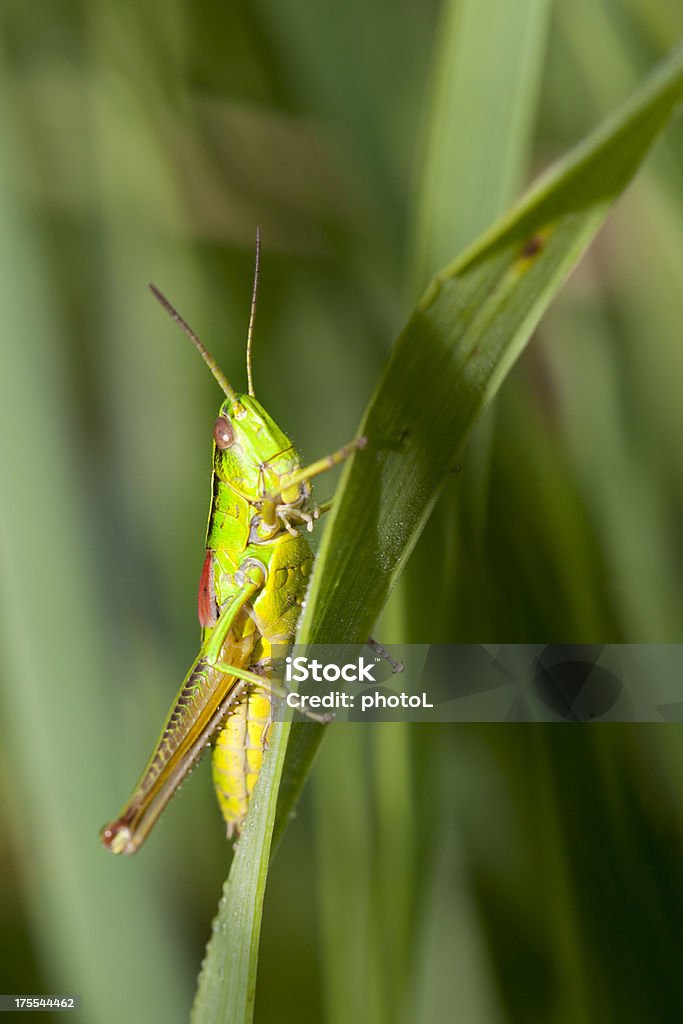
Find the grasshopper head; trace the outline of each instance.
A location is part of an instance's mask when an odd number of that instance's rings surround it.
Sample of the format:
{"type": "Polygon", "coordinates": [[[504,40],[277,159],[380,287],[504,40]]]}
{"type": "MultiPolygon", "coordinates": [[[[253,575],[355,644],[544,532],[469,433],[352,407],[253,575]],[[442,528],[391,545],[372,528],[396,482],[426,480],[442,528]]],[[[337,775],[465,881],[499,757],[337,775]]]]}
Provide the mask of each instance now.
{"type": "Polygon", "coordinates": [[[305,482],[288,488],[281,478],[301,468],[300,457],[289,440],[255,398],[252,376],[251,354],[255,307],[258,286],[260,251],[260,233],[257,228],[256,243],[256,261],[247,339],[247,362],[248,394],[238,395],[212,356],[195,333],[155,285],[150,284],[150,289],[162,306],[178,324],[197,349],[227,397],[221,406],[214,427],[214,472],[219,479],[233,488],[237,493],[250,500],[276,495],[280,498],[279,504],[301,508],[310,498],[310,486],[305,482]]]}
{"type": "MultiPolygon", "coordinates": [[[[243,494],[256,498],[280,491],[281,476],[293,473],[301,467],[301,460],[292,443],[268,414],[255,397],[248,395],[241,395],[226,400],[221,406],[214,427],[214,471],[217,477],[243,494]]],[[[310,493],[308,485],[297,485],[289,494],[286,489],[281,493],[284,504],[296,504],[310,493]]]]}

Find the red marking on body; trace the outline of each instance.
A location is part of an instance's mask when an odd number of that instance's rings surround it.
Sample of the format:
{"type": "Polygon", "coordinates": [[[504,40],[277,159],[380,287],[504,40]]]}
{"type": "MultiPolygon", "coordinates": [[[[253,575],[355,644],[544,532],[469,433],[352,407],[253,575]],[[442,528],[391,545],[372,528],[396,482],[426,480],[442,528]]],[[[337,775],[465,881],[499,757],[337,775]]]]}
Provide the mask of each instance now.
{"type": "Polygon", "coordinates": [[[214,589],[213,552],[209,549],[206,554],[200,579],[198,594],[198,616],[202,628],[214,626],[217,620],[217,608],[214,589]]]}

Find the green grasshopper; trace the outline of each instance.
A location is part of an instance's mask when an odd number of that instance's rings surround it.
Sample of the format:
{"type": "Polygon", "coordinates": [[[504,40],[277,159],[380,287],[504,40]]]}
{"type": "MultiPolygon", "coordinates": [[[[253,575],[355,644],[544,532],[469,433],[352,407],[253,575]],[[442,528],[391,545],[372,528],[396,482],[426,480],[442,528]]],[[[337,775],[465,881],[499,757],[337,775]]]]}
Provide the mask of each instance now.
{"type": "Polygon", "coordinates": [[[198,337],[154,285],[149,285],[154,295],[196,347],[226,396],[214,425],[212,495],[198,599],[201,640],[199,653],[189,670],[176,697],[155,748],[130,799],[118,817],[100,831],[103,845],[116,854],[132,854],[141,846],[171,797],[208,745],[213,745],[212,773],[215,790],[229,838],[241,830],[268,743],[272,723],[273,701],[282,692],[270,680],[273,646],[292,642],[313,563],[313,553],[301,527],[310,531],[324,507],[317,506],[312,496],[310,479],[342,462],[366,443],[362,437],[306,467],[292,443],[254,397],[251,354],[260,260],[260,235],[257,230],[255,271],[247,339],[247,394],[238,395],[198,337]]]}

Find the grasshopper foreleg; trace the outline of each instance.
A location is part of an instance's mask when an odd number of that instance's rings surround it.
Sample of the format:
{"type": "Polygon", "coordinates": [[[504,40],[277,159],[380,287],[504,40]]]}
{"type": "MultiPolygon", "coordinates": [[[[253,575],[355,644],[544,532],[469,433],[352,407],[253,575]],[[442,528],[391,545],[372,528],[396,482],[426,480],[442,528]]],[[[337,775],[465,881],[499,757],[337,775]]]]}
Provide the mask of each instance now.
{"type": "Polygon", "coordinates": [[[308,481],[318,475],[329,470],[342,463],[347,459],[357,450],[364,448],[368,440],[362,436],[347,444],[330,455],[319,460],[290,474],[284,475],[280,480],[278,490],[269,494],[264,498],[262,508],[262,520],[268,526],[273,526],[277,520],[277,508],[283,491],[290,489],[308,481]]]}
{"type": "Polygon", "coordinates": [[[240,576],[241,586],[237,596],[222,610],[202,653],[203,658],[212,666],[216,663],[235,617],[232,611],[232,605],[238,600],[240,609],[264,586],[266,579],[266,571],[262,564],[255,559],[247,558],[235,574],[236,580],[240,576]]]}

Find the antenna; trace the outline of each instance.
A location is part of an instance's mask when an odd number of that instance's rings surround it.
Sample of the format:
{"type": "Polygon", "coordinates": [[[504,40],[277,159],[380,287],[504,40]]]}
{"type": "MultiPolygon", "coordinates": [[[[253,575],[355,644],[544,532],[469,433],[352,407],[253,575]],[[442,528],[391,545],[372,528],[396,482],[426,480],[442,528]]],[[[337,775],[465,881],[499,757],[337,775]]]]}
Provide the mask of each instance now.
{"type": "Polygon", "coordinates": [[[236,401],[237,395],[213,357],[187,323],[167,299],[153,283],[149,283],[149,287],[152,293],[164,309],[181,328],[197,349],[216,380],[229,399],[236,401]]]}
{"type": "Polygon", "coordinates": [[[252,345],[253,333],[259,278],[261,240],[260,229],[257,225],[256,232],[256,241],[255,264],[251,303],[247,339],[247,352],[246,356],[247,362],[248,395],[255,397],[252,374],[252,345]]]}

